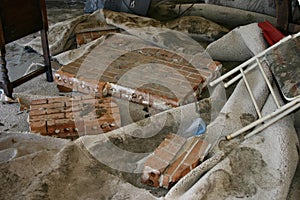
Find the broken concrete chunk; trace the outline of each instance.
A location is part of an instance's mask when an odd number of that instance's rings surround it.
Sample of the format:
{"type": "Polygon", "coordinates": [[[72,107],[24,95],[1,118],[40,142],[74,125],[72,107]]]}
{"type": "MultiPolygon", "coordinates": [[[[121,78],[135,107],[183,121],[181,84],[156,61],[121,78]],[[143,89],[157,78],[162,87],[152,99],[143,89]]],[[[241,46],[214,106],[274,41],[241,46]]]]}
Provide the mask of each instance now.
{"type": "Polygon", "coordinates": [[[67,97],[51,98],[42,100],[38,99],[31,102],[29,120],[31,132],[63,138],[76,138],[84,135],[104,133],[115,129],[121,126],[120,116],[118,107],[111,98],[104,99],[81,96],[71,97],[67,97]]]}
{"type": "Polygon", "coordinates": [[[207,46],[206,51],[211,57],[211,58],[215,60],[226,61],[244,61],[252,57],[267,48],[267,46],[264,40],[261,29],[259,28],[257,23],[253,23],[248,25],[237,28],[233,30],[218,40],[212,43],[207,46]]]}

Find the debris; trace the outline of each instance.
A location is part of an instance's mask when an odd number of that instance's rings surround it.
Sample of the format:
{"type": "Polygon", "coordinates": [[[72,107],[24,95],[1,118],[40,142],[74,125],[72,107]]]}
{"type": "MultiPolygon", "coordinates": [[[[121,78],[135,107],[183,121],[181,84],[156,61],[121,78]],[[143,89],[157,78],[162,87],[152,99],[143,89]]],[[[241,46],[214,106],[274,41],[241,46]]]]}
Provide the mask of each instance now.
{"type": "Polygon", "coordinates": [[[226,28],[202,17],[198,16],[183,16],[179,18],[171,21],[170,21],[165,24],[166,27],[171,29],[174,30],[183,32],[187,34],[197,41],[207,41],[211,42],[216,40],[220,38],[230,31],[226,28]]]}
{"type": "MultiPolygon", "coordinates": [[[[55,80],[58,85],[66,87],[76,91],[98,96],[103,97],[111,95],[118,98],[125,99],[129,101],[152,107],[159,110],[163,110],[167,109],[192,102],[196,100],[195,96],[200,96],[194,93],[201,91],[205,86],[206,77],[211,73],[208,69],[199,70],[183,57],[171,51],[155,47],[141,48],[130,51],[123,49],[131,48],[135,48],[128,45],[144,45],[137,38],[121,34],[117,34],[94,48],[91,53],[67,65],[62,66],[55,74],[55,80]],[[187,99],[191,99],[191,101],[184,101],[187,99]],[[105,47],[105,52],[102,51],[105,47]]],[[[206,63],[208,60],[200,58],[198,64],[202,61],[205,66],[209,64],[209,68],[215,68],[210,64],[214,62],[206,63]]]]}
{"type": "Polygon", "coordinates": [[[292,39],[285,42],[280,45],[274,49],[266,53],[266,58],[270,64],[270,68],[276,80],[285,99],[289,100],[289,101],[294,99],[300,96],[300,38],[300,32],[299,34],[294,35],[292,39]]]}
{"type": "Polygon", "coordinates": [[[17,98],[17,100],[20,105],[20,112],[19,110],[18,114],[22,114],[20,113],[27,110],[29,110],[30,103],[29,103],[22,98],[17,98]]]}
{"type": "Polygon", "coordinates": [[[9,98],[11,97],[6,96],[3,90],[4,89],[0,89],[0,102],[5,103],[15,103],[19,102],[15,99],[9,98]]]}
{"type": "Polygon", "coordinates": [[[92,41],[106,34],[111,33],[116,33],[120,31],[118,28],[108,24],[100,20],[89,20],[78,24],[75,29],[74,32],[76,36],[77,47],[78,46],[79,47],[82,45],[92,41]]]}
{"type": "Polygon", "coordinates": [[[201,134],[205,133],[206,129],[206,125],[204,121],[200,118],[196,118],[198,119],[195,119],[192,123],[186,130],[186,131],[181,135],[187,138],[193,136],[197,135],[201,135],[201,134]]]}
{"type": "Polygon", "coordinates": [[[265,50],[228,72],[209,84],[212,86],[218,83],[233,74],[239,71],[242,73],[237,75],[233,79],[224,84],[227,87],[242,77],[245,84],[259,119],[240,129],[226,136],[225,138],[229,140],[257,126],[257,128],[243,138],[246,139],[258,133],[282,118],[288,115],[300,107],[300,94],[299,73],[295,73],[299,65],[299,39],[300,33],[291,36],[285,37],[274,45],[265,50]],[[254,96],[254,90],[250,86],[245,74],[254,69],[258,67],[257,72],[260,72],[263,79],[262,83],[265,83],[277,107],[272,113],[262,116],[258,103],[254,96]],[[272,85],[269,78],[273,74],[270,74],[269,67],[271,68],[279,86],[279,87],[287,101],[291,101],[282,106],[280,103],[280,99],[276,93],[276,87],[272,85]],[[252,66],[245,70],[243,69],[249,65],[252,66]],[[265,70],[263,66],[268,66],[265,70]]]}
{"type": "Polygon", "coordinates": [[[154,187],[163,187],[167,189],[171,188],[173,185],[200,163],[201,159],[209,147],[209,145],[203,140],[198,137],[194,137],[187,140],[179,135],[173,134],[169,134],[166,138],[158,147],[150,157],[145,161],[144,168],[142,178],[142,182],[146,184],[150,185],[154,187]]]}
{"type": "Polygon", "coordinates": [[[120,116],[118,107],[111,98],[100,99],[87,96],[77,96],[73,97],[63,97],[44,99],[39,99],[31,101],[29,120],[31,132],[63,138],[76,138],[85,135],[104,133],[115,129],[121,126],[120,116]]]}

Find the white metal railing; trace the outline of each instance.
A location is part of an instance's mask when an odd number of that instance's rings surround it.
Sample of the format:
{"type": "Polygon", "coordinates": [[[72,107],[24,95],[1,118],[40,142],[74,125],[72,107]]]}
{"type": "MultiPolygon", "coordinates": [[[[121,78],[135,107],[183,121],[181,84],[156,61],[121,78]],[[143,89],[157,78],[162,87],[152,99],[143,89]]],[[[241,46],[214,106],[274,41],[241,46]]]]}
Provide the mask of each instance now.
{"type": "Polygon", "coordinates": [[[300,107],[300,96],[295,97],[294,99],[286,104],[281,106],[272,86],[262,66],[262,62],[266,62],[265,54],[287,41],[300,36],[300,32],[292,36],[291,35],[284,38],[272,46],[233,69],[215,80],[209,83],[211,87],[213,87],[223,81],[227,78],[239,72],[241,72],[230,80],[224,83],[224,87],[227,88],[234,83],[242,78],[244,81],[249,94],[259,118],[257,120],[235,132],[226,136],[226,139],[231,139],[259,125],[261,125],[255,129],[244,137],[245,139],[250,137],[258,133],[264,129],[277,121],[282,118],[288,115],[300,107]],[[258,106],[254,96],[247,79],[246,74],[252,70],[257,67],[258,67],[262,75],[275,102],[277,109],[273,112],[265,116],[262,116],[261,112],[258,106]]]}

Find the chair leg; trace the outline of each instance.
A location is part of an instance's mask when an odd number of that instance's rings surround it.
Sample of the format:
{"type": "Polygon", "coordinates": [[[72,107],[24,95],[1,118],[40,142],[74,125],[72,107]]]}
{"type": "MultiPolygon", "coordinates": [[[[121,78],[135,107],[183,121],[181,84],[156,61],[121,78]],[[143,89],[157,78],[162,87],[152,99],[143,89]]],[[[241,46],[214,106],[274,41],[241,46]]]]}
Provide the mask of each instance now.
{"type": "Polygon", "coordinates": [[[8,71],[6,65],[6,63],[5,56],[6,52],[4,47],[0,52],[0,81],[1,87],[4,91],[6,95],[7,96],[11,98],[12,98],[13,88],[13,87],[9,79],[8,75],[8,71]]]}
{"type": "Polygon", "coordinates": [[[41,39],[43,51],[44,62],[45,66],[47,80],[48,82],[52,82],[54,81],[53,78],[51,65],[50,58],[49,46],[48,45],[47,33],[45,29],[44,29],[42,30],[41,31],[41,39]]]}

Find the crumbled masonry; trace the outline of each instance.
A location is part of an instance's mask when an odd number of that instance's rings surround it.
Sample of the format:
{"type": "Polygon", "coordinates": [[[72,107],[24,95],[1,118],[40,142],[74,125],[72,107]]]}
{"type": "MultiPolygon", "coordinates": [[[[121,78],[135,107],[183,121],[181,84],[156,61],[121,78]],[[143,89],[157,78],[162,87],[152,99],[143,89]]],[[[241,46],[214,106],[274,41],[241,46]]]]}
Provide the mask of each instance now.
{"type": "Polygon", "coordinates": [[[118,107],[111,98],[102,99],[88,96],[77,96],[73,97],[63,97],[33,100],[31,103],[30,108],[29,120],[31,132],[55,137],[76,139],[77,138],[84,135],[99,134],[111,131],[118,128],[121,124],[119,109],[118,107]]]}

